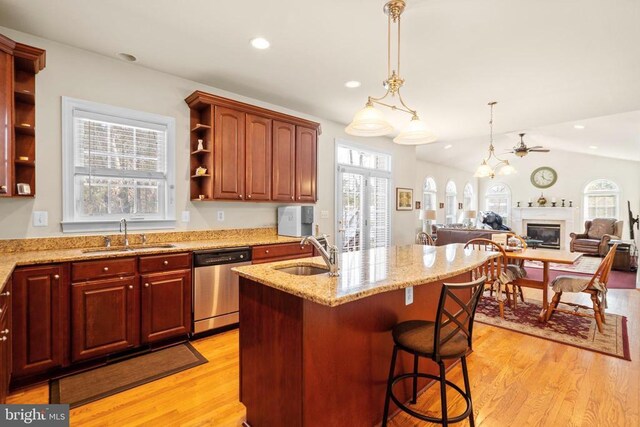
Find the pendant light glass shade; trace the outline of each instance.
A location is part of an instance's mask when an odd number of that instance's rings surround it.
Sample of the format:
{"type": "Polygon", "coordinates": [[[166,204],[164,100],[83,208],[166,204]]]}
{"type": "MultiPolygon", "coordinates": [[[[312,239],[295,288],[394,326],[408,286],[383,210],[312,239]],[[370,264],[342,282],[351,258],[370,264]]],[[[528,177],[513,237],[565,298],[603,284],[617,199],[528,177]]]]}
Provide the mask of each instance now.
{"type": "Polygon", "coordinates": [[[437,139],[435,135],[428,130],[425,122],[421,120],[416,116],[414,116],[407,126],[402,130],[398,136],[393,139],[393,142],[404,145],[417,145],[435,142],[437,139]]]}
{"type": "Polygon", "coordinates": [[[514,167],[507,162],[506,160],[504,166],[501,167],[498,173],[500,175],[510,175],[516,173],[516,171],[514,167]]]}
{"type": "Polygon", "coordinates": [[[365,107],[356,113],[351,123],[345,128],[345,133],[356,136],[381,136],[386,135],[392,132],[393,128],[386,120],[382,112],[377,109],[372,105],[366,105],[365,107]]]}
{"type": "Polygon", "coordinates": [[[490,176],[493,172],[493,169],[485,162],[487,161],[483,161],[483,163],[479,166],[474,175],[474,177],[482,178],[490,176]]]}

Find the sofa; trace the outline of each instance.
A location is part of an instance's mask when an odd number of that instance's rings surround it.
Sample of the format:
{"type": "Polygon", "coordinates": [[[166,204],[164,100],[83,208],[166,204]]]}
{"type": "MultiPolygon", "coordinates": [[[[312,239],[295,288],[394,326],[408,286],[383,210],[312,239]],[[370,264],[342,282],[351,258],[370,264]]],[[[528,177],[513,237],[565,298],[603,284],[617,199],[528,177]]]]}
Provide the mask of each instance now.
{"type": "Polygon", "coordinates": [[[570,252],[581,252],[587,254],[604,256],[608,253],[610,241],[621,239],[623,227],[623,221],[612,218],[596,218],[592,220],[585,221],[585,231],[582,233],[571,233],[570,252]]]}
{"type": "Polygon", "coordinates": [[[507,231],[486,229],[475,229],[453,228],[436,228],[436,235],[435,246],[441,246],[452,243],[465,243],[476,238],[482,238],[491,239],[492,234],[501,233],[507,233],[507,231]]]}

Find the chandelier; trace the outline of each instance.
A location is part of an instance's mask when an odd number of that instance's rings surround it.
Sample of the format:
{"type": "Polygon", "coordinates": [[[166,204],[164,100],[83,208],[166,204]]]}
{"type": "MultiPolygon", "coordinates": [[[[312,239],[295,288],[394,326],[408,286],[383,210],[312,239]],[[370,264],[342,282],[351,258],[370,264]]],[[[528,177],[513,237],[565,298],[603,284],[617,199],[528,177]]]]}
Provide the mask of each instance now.
{"type": "Polygon", "coordinates": [[[398,144],[415,145],[429,143],[436,141],[436,137],[428,129],[426,125],[419,117],[416,111],[407,106],[402,97],[400,91],[405,81],[400,75],[400,25],[401,17],[406,5],[404,0],[390,0],[383,8],[384,12],[388,17],[388,62],[387,79],[382,83],[387,92],[382,97],[376,98],[369,96],[365,107],[356,113],[351,123],[345,128],[345,132],[350,135],[370,137],[387,135],[394,130],[381,111],[375,108],[375,104],[406,113],[411,116],[411,120],[393,141],[398,144]],[[396,69],[391,70],[392,24],[397,25],[397,60],[396,69]],[[386,97],[395,98],[397,94],[398,104],[391,100],[384,101],[386,97]]]}
{"type": "Polygon", "coordinates": [[[494,101],[487,104],[490,106],[490,119],[489,123],[490,127],[490,136],[489,153],[488,157],[484,159],[476,171],[473,177],[483,178],[485,177],[494,178],[496,174],[496,171],[499,167],[498,174],[501,175],[509,175],[516,172],[515,168],[509,164],[508,160],[503,160],[496,156],[493,144],[493,108],[498,103],[494,101]]]}

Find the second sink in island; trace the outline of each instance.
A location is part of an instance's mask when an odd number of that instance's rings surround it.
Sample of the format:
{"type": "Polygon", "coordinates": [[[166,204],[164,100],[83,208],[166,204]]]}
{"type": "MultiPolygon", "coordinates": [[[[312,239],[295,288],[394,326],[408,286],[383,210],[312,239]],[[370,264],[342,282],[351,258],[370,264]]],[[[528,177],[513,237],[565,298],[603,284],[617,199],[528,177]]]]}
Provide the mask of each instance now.
{"type": "MultiPolygon", "coordinates": [[[[389,362],[393,345],[390,332],[393,326],[399,322],[412,319],[434,320],[440,290],[443,282],[465,282],[471,280],[471,271],[499,254],[464,249],[463,245],[454,244],[439,247],[408,245],[345,253],[341,255],[341,276],[332,278],[328,274],[300,275],[285,271],[289,267],[326,267],[321,259],[295,260],[241,267],[234,269],[240,276],[240,344],[241,400],[247,408],[247,423],[254,426],[269,425],[309,426],[374,425],[381,421],[389,362]],[[406,306],[404,288],[414,286],[414,302],[406,306]]],[[[397,363],[404,368],[411,369],[413,361],[408,358],[397,363]]],[[[435,372],[429,361],[423,360],[421,370],[435,372]]],[[[403,396],[401,387],[396,394],[403,396]]]]}

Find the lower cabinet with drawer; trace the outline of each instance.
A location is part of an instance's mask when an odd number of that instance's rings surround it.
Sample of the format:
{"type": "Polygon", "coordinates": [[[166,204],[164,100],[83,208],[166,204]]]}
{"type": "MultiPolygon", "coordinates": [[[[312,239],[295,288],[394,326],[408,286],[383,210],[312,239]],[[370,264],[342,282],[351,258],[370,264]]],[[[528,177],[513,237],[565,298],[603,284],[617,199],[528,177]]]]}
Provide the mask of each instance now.
{"type": "Polygon", "coordinates": [[[152,343],[178,336],[186,336],[191,330],[191,305],[192,295],[191,270],[182,270],[145,274],[141,276],[142,287],[141,292],[141,338],[144,343],[152,343]]]}
{"type": "Polygon", "coordinates": [[[257,264],[285,260],[309,257],[314,256],[314,247],[309,244],[302,246],[297,242],[289,243],[268,245],[256,246],[252,248],[252,260],[253,264],[257,264]]]}
{"type": "Polygon", "coordinates": [[[11,299],[12,285],[10,280],[4,287],[0,293],[0,404],[5,404],[9,389],[9,385],[11,376],[12,362],[12,326],[11,299]]]}

